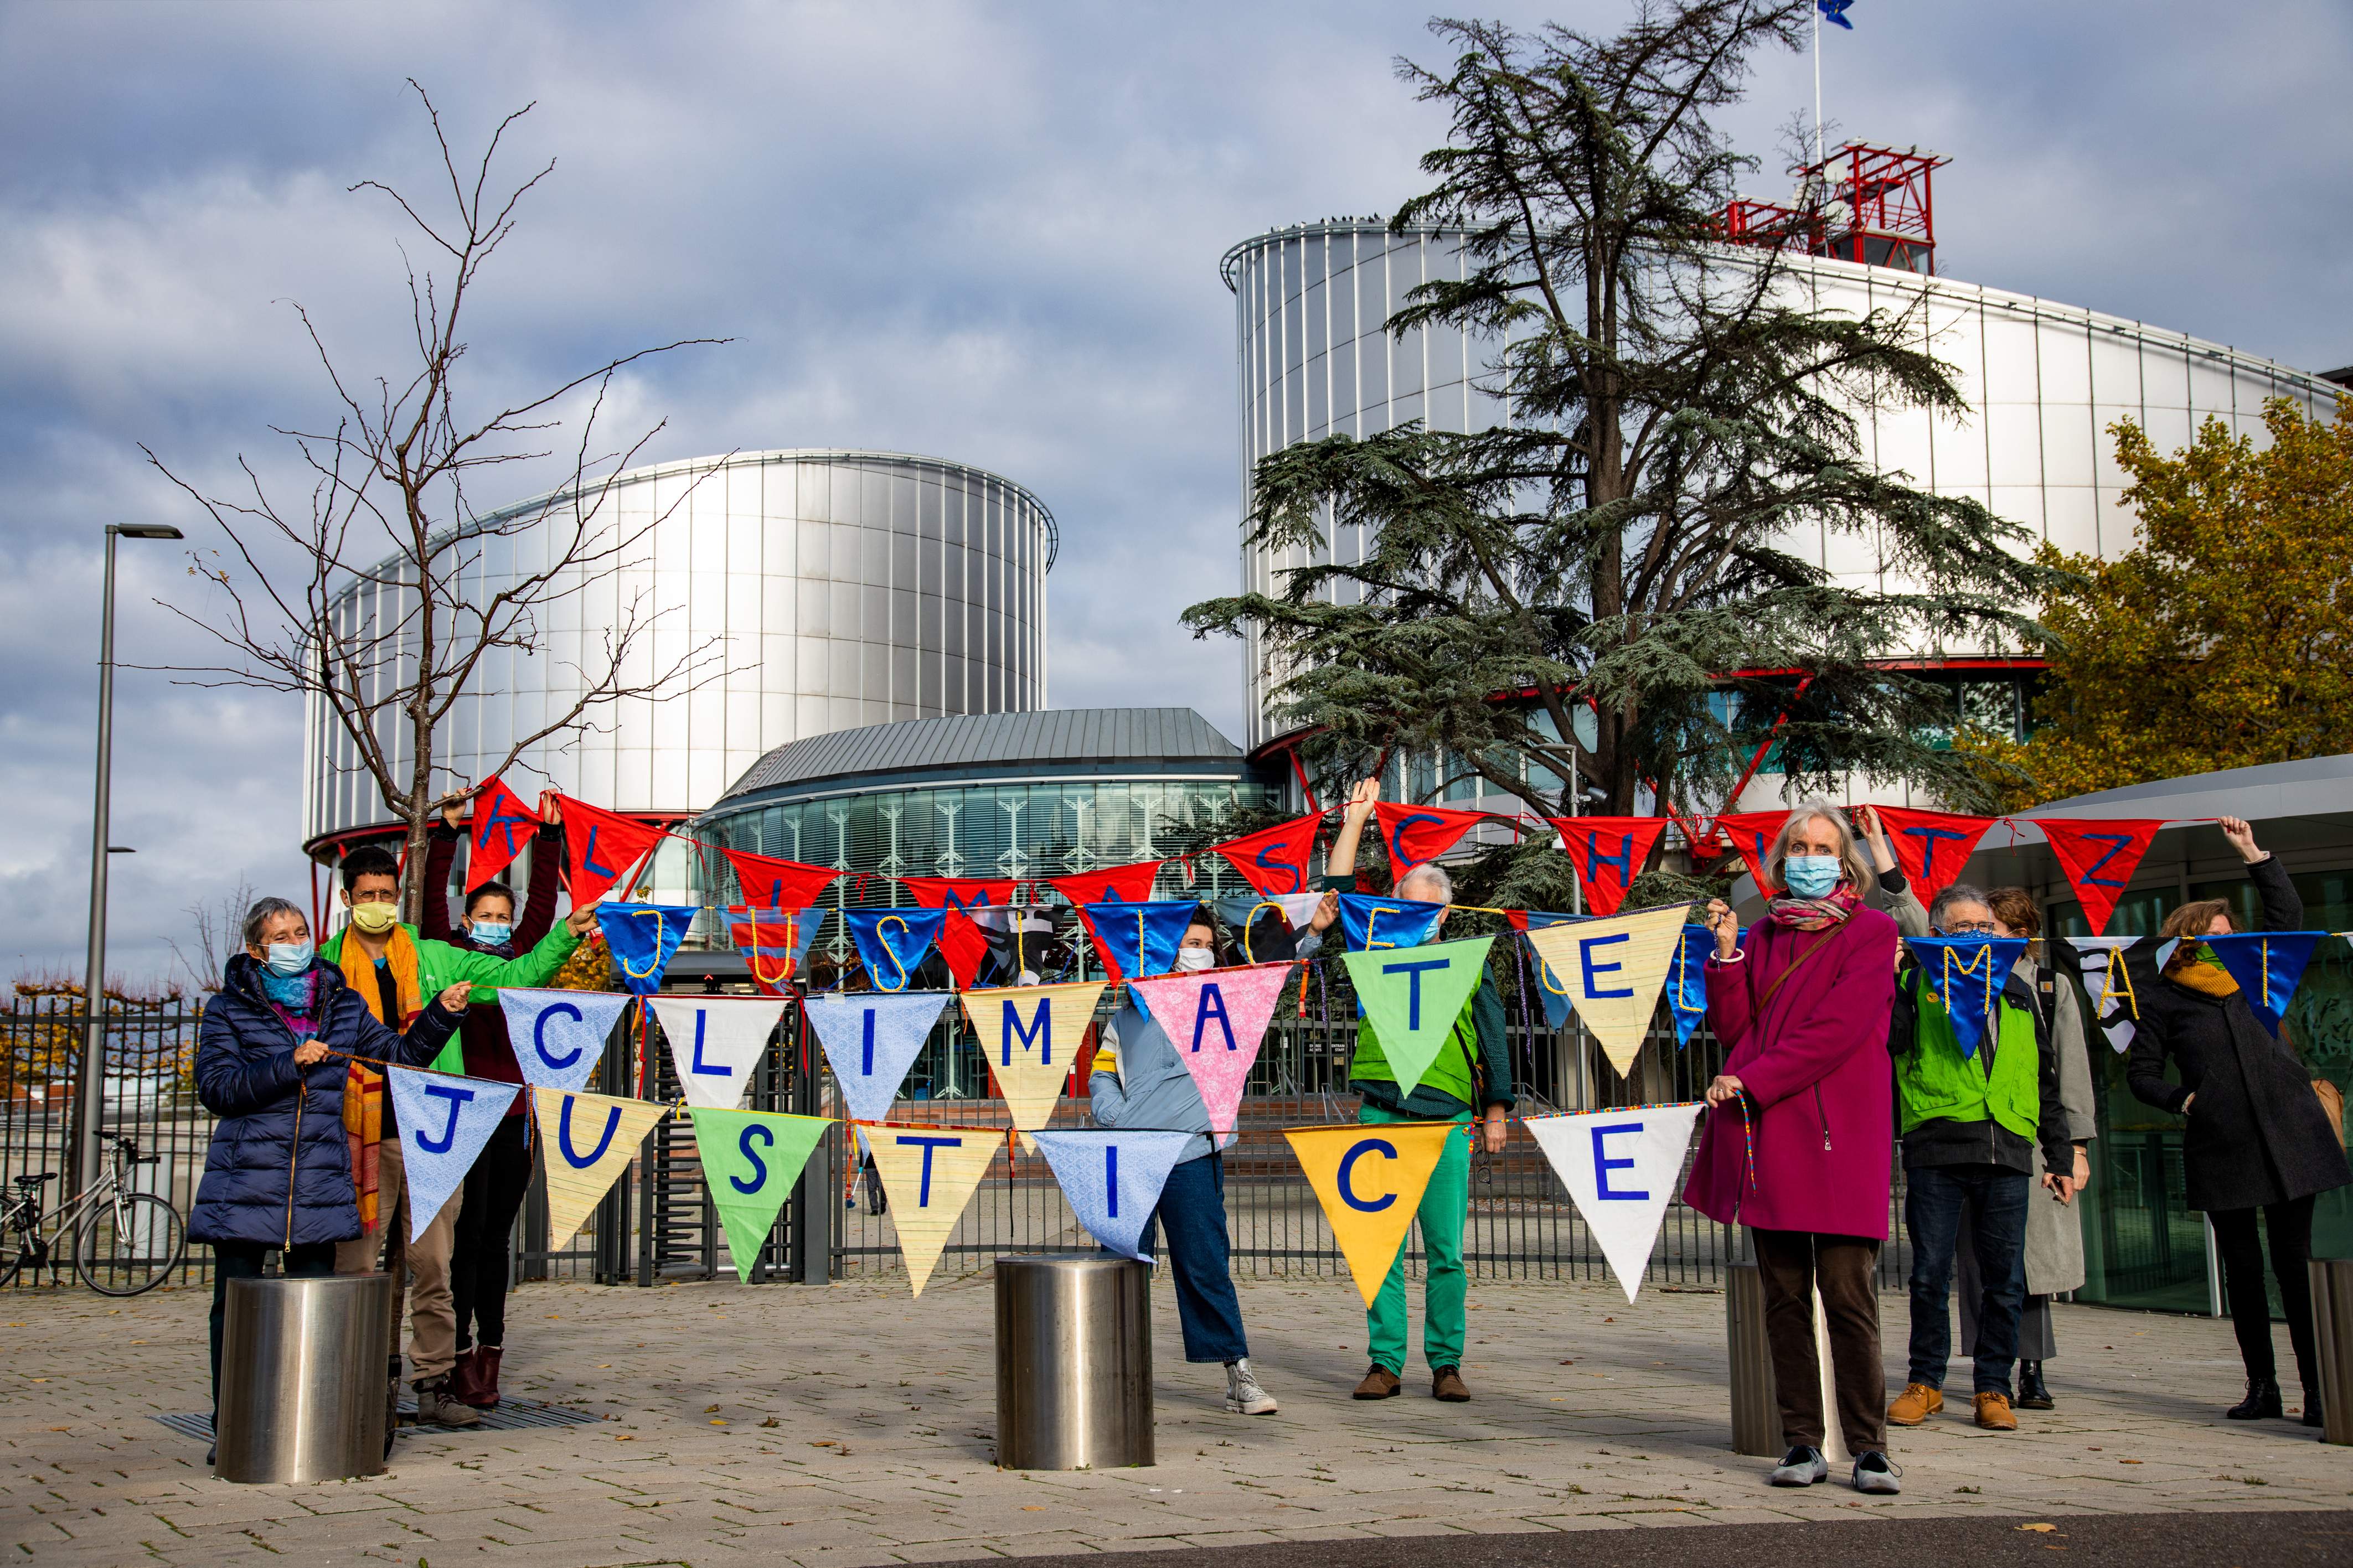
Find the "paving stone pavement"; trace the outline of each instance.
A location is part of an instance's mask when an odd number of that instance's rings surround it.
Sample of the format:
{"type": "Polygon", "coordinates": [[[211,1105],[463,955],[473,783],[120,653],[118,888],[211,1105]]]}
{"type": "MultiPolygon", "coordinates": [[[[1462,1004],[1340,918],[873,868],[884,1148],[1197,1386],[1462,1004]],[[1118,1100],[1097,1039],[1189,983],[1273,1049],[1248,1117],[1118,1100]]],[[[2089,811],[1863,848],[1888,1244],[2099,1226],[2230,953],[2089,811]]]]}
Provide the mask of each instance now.
{"type": "MultiPolygon", "coordinates": [[[[1764,1486],[1766,1463],[1730,1452],[1722,1295],[1650,1289],[1633,1308],[1609,1285],[1473,1282],[1469,1405],[1436,1405],[1417,1365],[1400,1399],[1360,1405],[1346,1396],[1363,1368],[1363,1316],[1345,1279],[1249,1280],[1240,1286],[1257,1363],[1282,1410],[1258,1419],[1225,1414],[1219,1369],[1184,1364],[1170,1287],[1155,1289],[1159,1464],[1150,1469],[1020,1474],[995,1469],[989,1277],[942,1282],[913,1301],[897,1274],[829,1287],[528,1285],[510,1299],[509,1391],[600,1414],[596,1425],[497,1434],[405,1434],[385,1476],[312,1487],[237,1487],[210,1478],[198,1446],[151,1418],[206,1405],[205,1291],[192,1289],[114,1303],[75,1289],[0,1295],[0,1555],[36,1564],[326,1563],[566,1564],[792,1563],[808,1568],[1239,1543],[1957,1513],[2006,1516],[2353,1507],[2353,1454],[2292,1423],[2224,1423],[2240,1375],[2227,1323],[2059,1306],[2054,1412],[2023,1413],[2018,1435],[1980,1434],[1957,1413],[1894,1437],[1905,1494],[1866,1500],[1836,1484],[1792,1493],[1764,1486]]],[[[1882,1298],[1895,1384],[1906,1308],[1882,1298]]]]}

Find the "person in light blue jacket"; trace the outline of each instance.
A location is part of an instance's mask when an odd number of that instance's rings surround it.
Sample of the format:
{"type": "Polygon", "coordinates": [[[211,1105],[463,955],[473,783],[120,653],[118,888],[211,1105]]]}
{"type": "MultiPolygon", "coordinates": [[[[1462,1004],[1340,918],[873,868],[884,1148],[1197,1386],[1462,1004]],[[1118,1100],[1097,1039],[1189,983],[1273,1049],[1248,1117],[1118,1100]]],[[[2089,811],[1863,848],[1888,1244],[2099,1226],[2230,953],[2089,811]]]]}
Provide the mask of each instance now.
{"type": "MultiPolygon", "coordinates": [[[[1131,991],[1125,1005],[1105,1027],[1090,1076],[1091,1117],[1098,1127],[1193,1132],[1139,1237],[1139,1252],[1155,1252],[1155,1229],[1166,1229],[1187,1362],[1223,1363],[1228,1375],[1226,1408],[1243,1415],[1272,1414],[1278,1404],[1263,1388],[1251,1367],[1237,1294],[1230,1276],[1222,1157],[1212,1136],[1208,1110],[1175,1047],[1131,991]]],[[[1218,935],[1214,916],[1204,907],[1187,930],[1176,956],[1178,970],[1196,971],[1215,967],[1218,935]]]]}

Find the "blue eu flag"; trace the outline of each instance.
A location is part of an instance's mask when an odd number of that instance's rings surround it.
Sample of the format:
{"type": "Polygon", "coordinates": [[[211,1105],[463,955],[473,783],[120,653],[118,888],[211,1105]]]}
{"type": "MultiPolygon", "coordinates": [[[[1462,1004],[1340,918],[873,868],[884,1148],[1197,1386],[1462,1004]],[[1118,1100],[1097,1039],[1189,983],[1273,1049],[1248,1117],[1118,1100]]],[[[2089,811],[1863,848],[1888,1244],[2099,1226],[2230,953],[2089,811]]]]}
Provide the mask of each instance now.
{"type": "Polygon", "coordinates": [[[1853,25],[1845,15],[1853,0],[1816,0],[1817,8],[1823,18],[1833,25],[1852,31],[1853,25]]]}

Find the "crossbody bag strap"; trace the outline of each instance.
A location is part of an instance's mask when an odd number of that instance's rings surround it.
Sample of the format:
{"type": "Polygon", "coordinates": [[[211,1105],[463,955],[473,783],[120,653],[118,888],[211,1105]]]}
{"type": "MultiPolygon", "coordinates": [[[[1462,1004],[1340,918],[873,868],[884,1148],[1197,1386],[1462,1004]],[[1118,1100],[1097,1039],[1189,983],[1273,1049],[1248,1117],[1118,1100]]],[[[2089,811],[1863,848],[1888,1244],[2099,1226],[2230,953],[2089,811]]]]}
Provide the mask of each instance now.
{"type": "Polygon", "coordinates": [[[1782,984],[1803,963],[1828,944],[1831,939],[1826,931],[1813,945],[1807,948],[1789,963],[1770,983],[1757,1003],[1757,1010],[1760,1014],[1782,984]]]}

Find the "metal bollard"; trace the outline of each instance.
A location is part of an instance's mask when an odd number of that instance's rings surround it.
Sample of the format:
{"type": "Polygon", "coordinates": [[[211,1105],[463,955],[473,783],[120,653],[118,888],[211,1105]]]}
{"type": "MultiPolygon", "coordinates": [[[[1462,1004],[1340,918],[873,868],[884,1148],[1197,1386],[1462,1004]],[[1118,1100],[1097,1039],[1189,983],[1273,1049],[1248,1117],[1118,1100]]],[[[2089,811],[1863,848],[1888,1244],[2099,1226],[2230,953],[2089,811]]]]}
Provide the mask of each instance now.
{"type": "Polygon", "coordinates": [[[1155,1464],[1149,1268],[1131,1259],[1064,1256],[1008,1256],[996,1260],[995,1274],[997,1404],[997,1465],[1011,1469],[1077,1469],[1155,1464]]]}
{"type": "Polygon", "coordinates": [[[1742,1455],[1779,1458],[1783,1452],[1776,1382],[1766,1329],[1762,1277],[1756,1262],[1730,1263],[1725,1271],[1726,1323],[1730,1369],[1731,1411],[1734,1451],[1742,1455]]]}
{"type": "Polygon", "coordinates": [[[2353,1259],[2315,1259],[2307,1264],[2319,1365],[2320,1392],[2325,1419],[2324,1442],[2353,1446],[2353,1259]]]}
{"type": "Polygon", "coordinates": [[[392,1278],[376,1273],[318,1278],[230,1279],[227,1286],[219,1396],[216,1418],[216,1477],[238,1483],[311,1482],[380,1474],[385,1468],[386,1347],[391,1336],[392,1278]]]}

